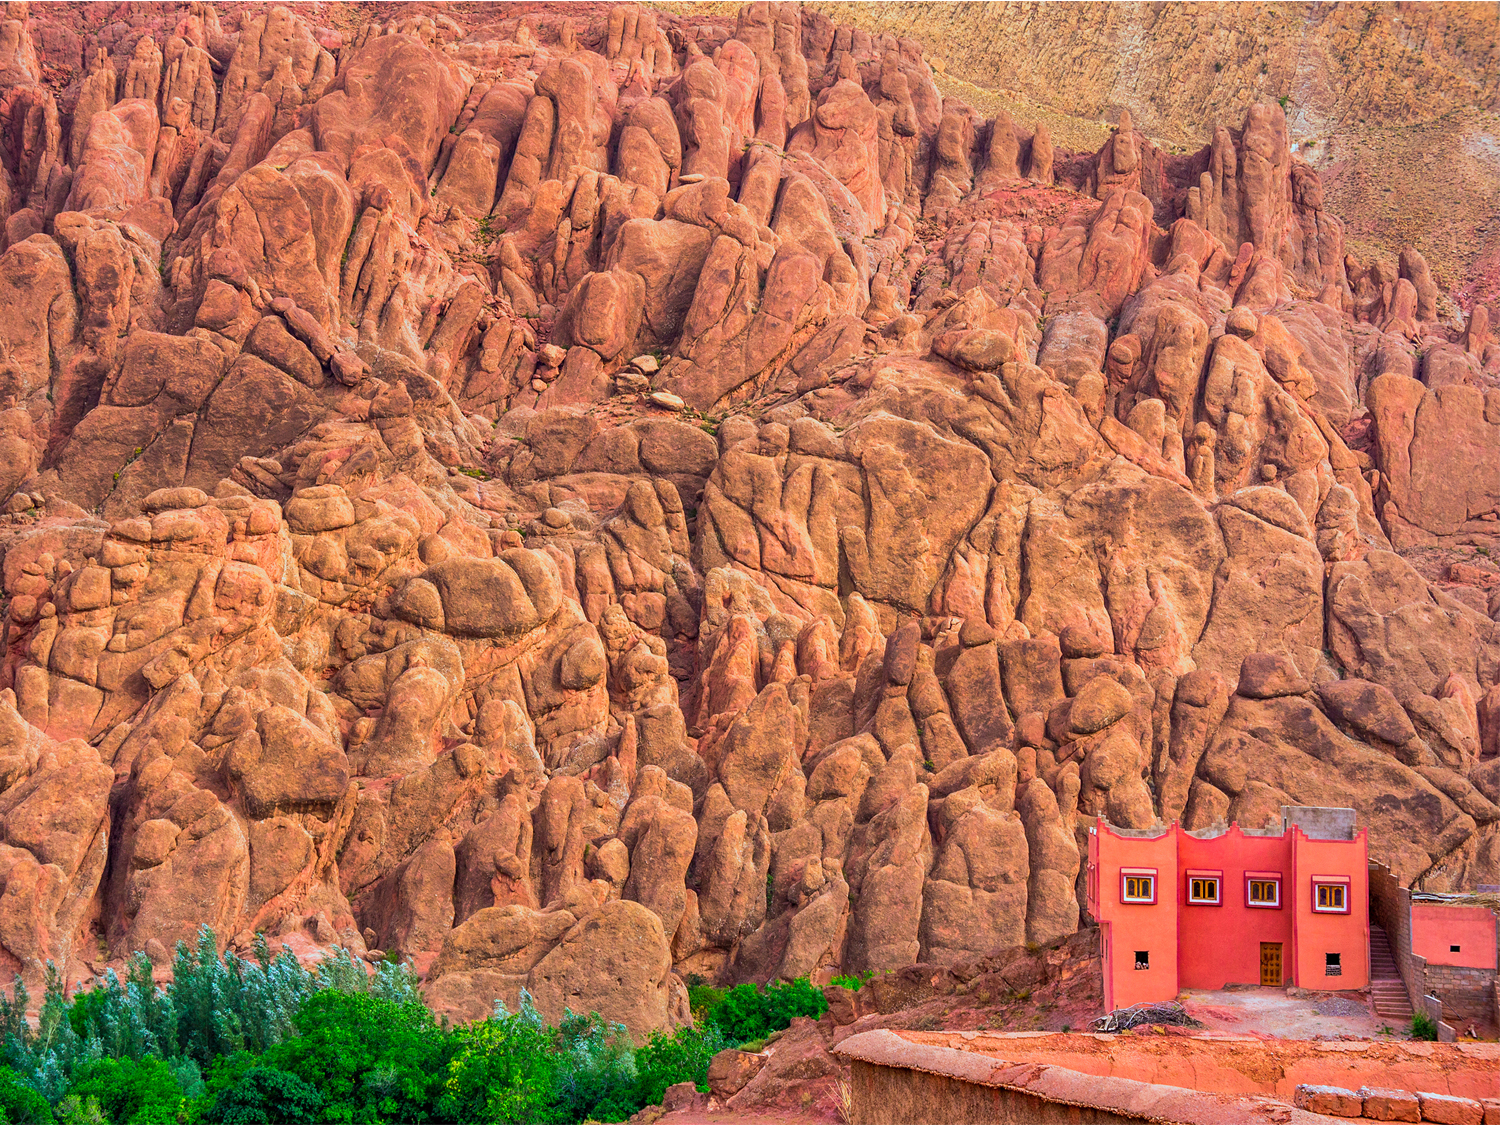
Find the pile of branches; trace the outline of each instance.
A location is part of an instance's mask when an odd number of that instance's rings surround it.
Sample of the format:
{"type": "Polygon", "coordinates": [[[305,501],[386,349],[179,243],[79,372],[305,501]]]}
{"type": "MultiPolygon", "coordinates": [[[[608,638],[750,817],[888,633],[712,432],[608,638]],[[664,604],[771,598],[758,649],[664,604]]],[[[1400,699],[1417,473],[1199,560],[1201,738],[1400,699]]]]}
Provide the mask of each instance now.
{"type": "Polygon", "coordinates": [[[1093,1021],[1093,1030],[1103,1032],[1118,1032],[1144,1025],[1171,1025],[1189,1027],[1202,1027],[1201,1023],[1189,1015],[1181,1003],[1172,1002],[1143,1003],[1115,1010],[1093,1021]]]}

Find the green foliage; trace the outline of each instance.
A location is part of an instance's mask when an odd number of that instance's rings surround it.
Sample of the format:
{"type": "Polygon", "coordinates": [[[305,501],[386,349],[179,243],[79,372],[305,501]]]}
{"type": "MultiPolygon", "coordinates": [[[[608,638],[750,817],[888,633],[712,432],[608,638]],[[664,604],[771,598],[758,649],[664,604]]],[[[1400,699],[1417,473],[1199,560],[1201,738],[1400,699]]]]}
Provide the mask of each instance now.
{"type": "Polygon", "coordinates": [[[858,974],[843,974],[832,977],[830,983],[835,986],[858,992],[873,976],[873,972],[868,970],[858,974]]]}
{"type": "Polygon", "coordinates": [[[447,1044],[430,1011],[418,1001],[400,1002],[356,992],[323,989],[306,998],[293,1019],[297,1036],[284,1040],[265,1054],[264,1065],[297,1077],[321,1093],[323,1104],[322,1121],[337,1122],[415,1121],[422,1117],[425,1109],[441,1092],[442,1075],[448,1061],[447,1044]]]}
{"type": "Polygon", "coordinates": [[[294,1075],[269,1067],[256,1065],[246,1068],[236,1082],[220,1091],[200,1120],[225,1125],[246,1125],[276,1122],[291,1125],[311,1125],[322,1121],[322,1099],[318,1091],[294,1075]]]}
{"type": "Polygon", "coordinates": [[[9,1125],[53,1125],[55,1118],[51,1107],[42,1095],[21,1080],[13,1070],[0,1068],[0,1116],[9,1125]]]}
{"type": "Polygon", "coordinates": [[[557,1119],[565,1121],[599,1120],[608,1121],[623,1120],[644,1104],[636,1095],[638,1056],[623,1025],[607,1023],[596,1013],[581,1017],[568,1011],[557,1030],[553,1049],[558,1065],[554,1085],[557,1119]]]}
{"type": "Polygon", "coordinates": [[[150,960],[139,954],[128,963],[126,979],[122,982],[112,969],[104,973],[104,985],[76,996],[67,1011],[68,1026],[81,1042],[97,1042],[99,1053],[108,1058],[138,1060],[150,1054],[165,1057],[177,1053],[177,1015],[171,999],[154,984],[150,960]]]}
{"type": "Polygon", "coordinates": [[[701,978],[690,978],[688,982],[689,1005],[695,1022],[704,1023],[710,1019],[714,1010],[723,1002],[728,990],[703,983],[701,978]]]}
{"type": "Polygon", "coordinates": [[[195,951],[179,943],[170,998],[176,1007],[178,1039],[182,1052],[204,1066],[218,1056],[245,1050],[260,1054],[292,1034],[294,1017],[303,1001],[316,992],[332,989],[366,993],[400,1002],[417,1000],[415,978],[403,967],[382,963],[373,979],[346,951],[336,950],[311,970],[305,968],[286,950],[273,959],[263,936],[258,939],[255,962],[228,953],[219,957],[213,932],[204,926],[195,951]]]}
{"type": "Polygon", "coordinates": [[[95,1098],[81,1098],[75,1095],[71,1095],[63,1099],[58,1108],[57,1118],[60,1125],[111,1125],[103,1110],[95,1098]]]}
{"type": "Polygon", "coordinates": [[[1435,1022],[1425,1012],[1416,1012],[1412,1018],[1409,1030],[1410,1037],[1415,1040],[1436,1041],[1438,1037],[1438,1030],[1435,1022]]]}
{"type": "Polygon", "coordinates": [[[439,1104],[439,1117],[460,1122],[535,1122],[622,1121],[644,1105],[659,1103],[667,1087],[683,1081],[704,1082],[711,1057],[727,1044],[718,1027],[684,1028],[669,1037],[656,1032],[644,1046],[633,1050],[624,1026],[608,1024],[595,1013],[586,1017],[568,1013],[557,1028],[548,1028],[524,990],[516,1013],[509,1013],[500,1005],[491,1019],[453,1033],[460,1046],[448,1066],[444,1097],[439,1104]]]}
{"type": "MultiPolygon", "coordinates": [[[[635,1052],[635,1064],[638,1077],[637,1099],[640,1106],[660,1103],[667,1087],[682,1081],[692,1081],[700,1085],[706,1081],[708,1066],[714,1055],[729,1045],[717,1025],[700,1028],[683,1028],[670,1038],[655,1032],[648,1042],[635,1052]]],[[[600,1120],[615,1120],[602,1116],[600,1120]]]]}
{"type": "Polygon", "coordinates": [[[263,937],[251,959],[219,952],[213,932],[204,928],[193,946],[178,945],[172,984],[158,988],[146,957],[132,958],[123,978],[106,972],[99,987],[69,998],[57,969],[49,966],[39,1014],[29,1021],[30,996],[17,978],[13,997],[0,1000],[0,1125],[183,1125],[261,1122],[519,1122],[564,1125],[585,1121],[621,1122],[643,1106],[660,1102],[667,1087],[689,1080],[703,1089],[711,1058],[726,1045],[776,1034],[799,1015],[820,1016],[827,1004],[808,981],[719,989],[692,977],[689,996],[699,1024],[634,1047],[625,1028],[592,1015],[566,1013],[558,1026],[548,1026],[524,991],[515,1014],[501,1007],[484,1023],[450,1031],[420,1001],[410,969],[389,961],[369,967],[340,950],[308,969],[286,952],[273,958],[263,937]]]}
{"type": "Polygon", "coordinates": [[[191,1059],[178,1058],[169,1061],[168,1066],[185,1099],[191,1101],[200,1097],[205,1091],[205,1085],[198,1064],[191,1059]]]}
{"type": "Polygon", "coordinates": [[[820,1018],[827,1009],[827,1002],[820,991],[812,986],[805,977],[791,982],[776,982],[764,987],[748,983],[738,985],[730,989],[708,1015],[708,1020],[720,1029],[729,1043],[740,1043],[764,1037],[772,1032],[788,1028],[793,1018],[801,1016],[820,1018]]]}
{"type": "Polygon", "coordinates": [[[445,1086],[444,1115],[459,1122],[512,1123],[549,1122],[560,1120],[553,1113],[552,1087],[557,1067],[550,1048],[552,1036],[528,995],[523,991],[517,1013],[508,1013],[498,1002],[495,1015],[486,1021],[459,1029],[454,1035],[459,1048],[448,1067],[445,1086]]]}
{"type": "Polygon", "coordinates": [[[183,1093],[170,1068],[160,1058],[142,1059],[101,1058],[86,1064],[79,1069],[70,1087],[70,1096],[96,1100],[107,1120],[122,1125],[175,1125],[184,1102],[183,1093]]]}

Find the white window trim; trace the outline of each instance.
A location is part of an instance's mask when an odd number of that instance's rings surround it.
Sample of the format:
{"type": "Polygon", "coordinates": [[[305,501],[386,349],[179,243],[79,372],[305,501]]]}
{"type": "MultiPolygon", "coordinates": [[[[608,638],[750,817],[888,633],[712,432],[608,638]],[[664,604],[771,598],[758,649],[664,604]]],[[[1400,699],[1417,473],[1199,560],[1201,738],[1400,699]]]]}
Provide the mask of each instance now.
{"type": "Polygon", "coordinates": [[[1223,900],[1223,876],[1221,871],[1187,871],[1186,875],[1187,881],[1187,903],[1194,905],[1221,905],[1223,900]],[[1213,880],[1215,888],[1215,896],[1211,898],[1195,898],[1192,893],[1194,880],[1213,880]]]}
{"type": "Polygon", "coordinates": [[[1251,875],[1247,873],[1246,880],[1246,900],[1247,906],[1258,908],[1279,908],[1281,904],[1282,877],[1278,876],[1264,875],[1251,875]],[[1271,901],[1258,901],[1250,898],[1250,885],[1254,882],[1268,882],[1274,885],[1276,892],[1275,899],[1271,901]]]}
{"type": "Polygon", "coordinates": [[[1121,884],[1121,902],[1129,904],[1138,904],[1149,905],[1157,902],[1157,869],[1135,868],[1120,868],[1121,884]],[[1151,880],[1150,894],[1145,897],[1128,896],[1125,892],[1126,880],[1133,877],[1140,878],[1147,878],[1151,880]]]}

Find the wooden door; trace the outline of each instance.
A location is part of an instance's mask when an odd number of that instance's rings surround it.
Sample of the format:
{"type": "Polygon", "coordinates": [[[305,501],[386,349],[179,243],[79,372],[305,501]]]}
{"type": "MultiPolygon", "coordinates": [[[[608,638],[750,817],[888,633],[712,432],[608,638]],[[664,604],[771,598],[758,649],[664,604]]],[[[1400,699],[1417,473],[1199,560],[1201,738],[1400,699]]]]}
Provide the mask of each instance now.
{"type": "Polygon", "coordinates": [[[1260,982],[1262,986],[1280,987],[1282,983],[1282,944],[1263,942],[1260,946],[1260,982]]]}

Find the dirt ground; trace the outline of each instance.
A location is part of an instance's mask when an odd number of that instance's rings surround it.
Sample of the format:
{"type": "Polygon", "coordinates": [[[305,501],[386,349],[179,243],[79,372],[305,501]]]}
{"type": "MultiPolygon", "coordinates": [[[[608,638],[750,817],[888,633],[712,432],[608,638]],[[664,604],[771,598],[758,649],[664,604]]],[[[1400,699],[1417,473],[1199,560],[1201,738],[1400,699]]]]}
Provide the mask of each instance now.
{"type": "Polygon", "coordinates": [[[1269,1036],[1288,1039],[1312,1039],[1350,1037],[1373,1039],[1388,1037],[1404,1038],[1404,1030],[1375,1015],[1367,999],[1360,993],[1320,994],[1318,998],[1294,998],[1281,989],[1254,988],[1242,990],[1184,990],[1180,998],[1188,1013],[1205,1025],[1207,1031],[1269,1036]]]}

